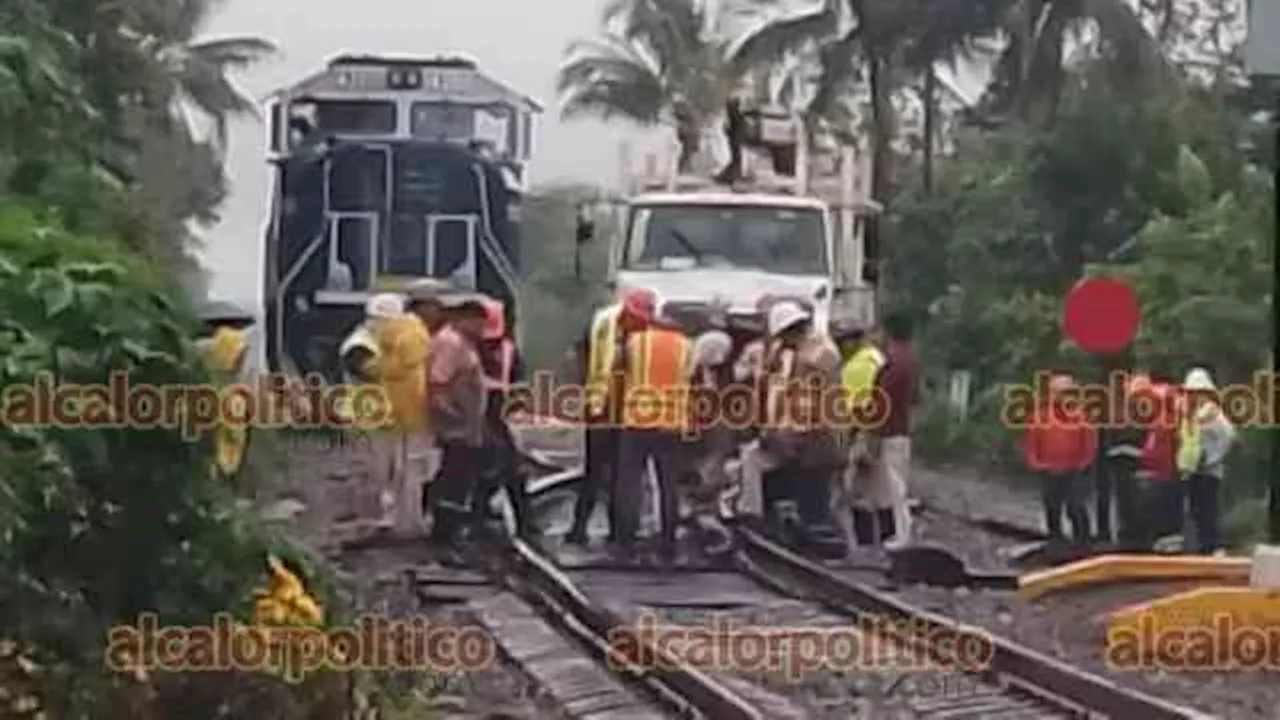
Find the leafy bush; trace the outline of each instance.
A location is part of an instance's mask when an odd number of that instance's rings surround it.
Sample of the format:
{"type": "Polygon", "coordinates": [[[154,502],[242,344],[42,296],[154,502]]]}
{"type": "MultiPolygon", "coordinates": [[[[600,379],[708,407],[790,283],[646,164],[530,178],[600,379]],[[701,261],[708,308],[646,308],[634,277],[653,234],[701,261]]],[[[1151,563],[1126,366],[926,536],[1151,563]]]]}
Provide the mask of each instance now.
{"type": "MultiPolygon", "coordinates": [[[[253,587],[261,578],[268,549],[287,557],[296,555],[282,540],[265,535],[255,520],[238,509],[231,489],[211,474],[209,438],[191,441],[177,428],[150,428],[128,423],[127,408],[112,408],[117,424],[88,427],[50,423],[21,424],[15,392],[36,386],[42,374],[58,384],[109,386],[112,371],[126,372],[130,385],[189,385],[209,382],[192,344],[194,322],[167,298],[163,279],[119,247],[103,241],[77,237],[20,209],[0,206],[0,380],[6,412],[0,434],[0,616],[7,638],[33,648],[44,671],[44,700],[56,717],[101,717],[111,695],[102,693],[127,681],[102,674],[105,637],[110,626],[134,623],[140,612],[157,612],[162,625],[207,625],[215,612],[232,611],[246,618],[253,587]]],[[[190,705],[189,717],[212,716],[217,707],[190,705]]],[[[270,706],[253,712],[253,716],[275,715],[270,706]]]]}
{"type": "MultiPolygon", "coordinates": [[[[1067,289],[1083,274],[1106,273],[1128,278],[1138,294],[1144,316],[1132,353],[1139,363],[1179,378],[1196,364],[1209,368],[1218,384],[1248,383],[1257,369],[1268,367],[1268,326],[1273,278],[1274,187],[1265,175],[1247,164],[1241,139],[1253,132],[1241,112],[1193,90],[1121,103],[1106,83],[1085,73],[1069,91],[1052,128],[1014,127],[968,144],[954,162],[939,166],[935,193],[909,192],[895,200],[890,279],[894,299],[917,319],[924,372],[942,392],[932,393],[920,420],[919,444],[923,458],[1018,468],[1017,432],[1003,427],[993,400],[1008,383],[1028,383],[1036,371],[1060,368],[1087,382],[1099,382],[1123,359],[1091,356],[1076,351],[1060,330],[1061,303],[1067,289]],[[971,371],[976,399],[971,416],[959,422],[944,408],[945,378],[957,368],[971,371]]],[[[1246,536],[1267,490],[1266,431],[1246,429],[1231,457],[1224,496],[1230,518],[1246,536]]]]}

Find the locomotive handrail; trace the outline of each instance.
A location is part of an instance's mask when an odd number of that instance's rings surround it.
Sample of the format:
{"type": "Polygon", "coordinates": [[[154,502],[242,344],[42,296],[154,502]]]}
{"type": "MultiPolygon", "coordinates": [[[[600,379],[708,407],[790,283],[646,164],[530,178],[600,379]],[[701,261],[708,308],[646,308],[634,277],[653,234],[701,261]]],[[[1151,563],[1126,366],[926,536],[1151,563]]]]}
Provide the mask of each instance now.
{"type": "Polygon", "coordinates": [[[329,237],[328,218],[326,217],[326,226],[319,231],[310,245],[302,252],[281,281],[276,294],[276,313],[277,319],[275,331],[278,349],[284,347],[283,317],[284,313],[284,296],[294,280],[318,249],[329,237]]]}
{"type": "MultiPolygon", "coordinates": [[[[379,274],[379,253],[381,246],[379,240],[381,228],[377,211],[340,211],[325,213],[329,223],[330,244],[328,254],[330,272],[336,264],[343,262],[341,258],[341,222],[346,219],[366,220],[369,224],[369,233],[365,243],[368,247],[367,267],[369,284],[371,290],[379,274]]],[[[363,290],[356,287],[353,282],[352,290],[363,290]]]]}
{"type": "Polygon", "coordinates": [[[473,164],[471,169],[476,177],[480,191],[482,223],[481,247],[491,259],[502,278],[508,285],[514,297],[518,281],[515,268],[501,251],[496,239],[492,233],[492,218],[488,196],[488,187],[481,169],[477,164],[473,164]]]}
{"type": "Polygon", "coordinates": [[[489,204],[488,187],[481,169],[477,164],[472,164],[472,170],[477,179],[481,202],[482,229],[479,245],[484,254],[489,258],[503,282],[507,285],[511,298],[511,311],[508,316],[520,317],[519,308],[518,278],[514,267],[503,253],[492,233],[492,217],[489,204]]]}

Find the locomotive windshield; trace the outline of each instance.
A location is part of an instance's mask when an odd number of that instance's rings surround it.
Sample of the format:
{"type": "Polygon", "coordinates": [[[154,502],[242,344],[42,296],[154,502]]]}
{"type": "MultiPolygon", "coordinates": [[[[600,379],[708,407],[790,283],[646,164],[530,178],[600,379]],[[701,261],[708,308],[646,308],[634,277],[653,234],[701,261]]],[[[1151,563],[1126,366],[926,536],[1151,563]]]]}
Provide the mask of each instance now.
{"type": "Polygon", "coordinates": [[[652,205],[635,208],[632,216],[623,268],[633,270],[672,270],[703,267],[752,269],[775,273],[799,275],[826,275],[828,268],[824,215],[819,209],[738,205],[652,205]]]}
{"type": "Polygon", "coordinates": [[[328,100],[314,103],[315,126],[324,133],[363,134],[383,134],[395,132],[396,127],[396,106],[394,102],[386,101],[352,100],[328,100]]]}

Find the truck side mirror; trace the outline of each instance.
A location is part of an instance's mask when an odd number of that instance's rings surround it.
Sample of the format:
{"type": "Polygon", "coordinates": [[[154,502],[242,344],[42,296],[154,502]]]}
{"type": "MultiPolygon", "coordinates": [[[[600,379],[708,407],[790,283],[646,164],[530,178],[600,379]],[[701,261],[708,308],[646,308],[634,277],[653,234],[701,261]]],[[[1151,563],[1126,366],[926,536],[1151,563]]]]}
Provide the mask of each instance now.
{"type": "Polygon", "coordinates": [[[578,208],[576,220],[574,256],[574,274],[579,280],[582,276],[582,263],[581,259],[582,247],[591,241],[594,236],[594,223],[589,213],[587,206],[583,205],[578,208]]]}
{"type": "Polygon", "coordinates": [[[576,220],[575,237],[576,244],[581,245],[591,241],[594,237],[595,226],[586,206],[580,206],[578,212],[576,220]]]}

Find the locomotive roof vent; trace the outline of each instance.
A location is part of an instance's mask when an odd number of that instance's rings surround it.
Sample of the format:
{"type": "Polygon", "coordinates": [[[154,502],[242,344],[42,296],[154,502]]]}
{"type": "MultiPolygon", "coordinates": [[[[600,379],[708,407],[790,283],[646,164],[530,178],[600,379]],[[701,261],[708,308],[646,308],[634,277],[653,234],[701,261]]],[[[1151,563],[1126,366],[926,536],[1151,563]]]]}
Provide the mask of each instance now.
{"type": "Polygon", "coordinates": [[[333,69],[340,66],[389,67],[417,67],[447,69],[478,70],[478,63],[473,59],[462,56],[449,56],[443,55],[420,58],[370,55],[366,54],[344,54],[335,57],[328,62],[328,68],[333,69]]]}

